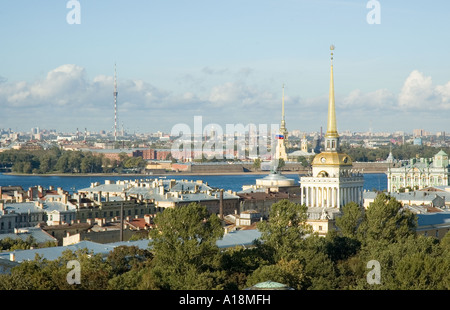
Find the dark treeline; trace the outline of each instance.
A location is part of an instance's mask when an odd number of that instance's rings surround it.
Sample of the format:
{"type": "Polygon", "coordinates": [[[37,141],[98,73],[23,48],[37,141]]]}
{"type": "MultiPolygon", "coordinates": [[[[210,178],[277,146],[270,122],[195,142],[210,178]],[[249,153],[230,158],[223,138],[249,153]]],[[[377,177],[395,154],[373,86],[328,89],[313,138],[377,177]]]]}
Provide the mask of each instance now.
{"type": "Polygon", "coordinates": [[[348,144],[344,143],[341,146],[342,151],[349,155],[354,161],[363,162],[373,162],[375,161],[386,160],[391,150],[395,160],[407,160],[418,157],[421,158],[431,158],[442,149],[444,151],[448,154],[450,154],[450,147],[445,147],[439,148],[430,146],[422,145],[421,146],[412,144],[396,145],[391,148],[388,146],[383,146],[376,149],[370,149],[362,147],[350,147],[348,144]]]}
{"type": "Polygon", "coordinates": [[[140,168],[145,167],[145,161],[140,157],[128,157],[125,153],[119,154],[119,160],[112,160],[102,155],[104,154],[95,155],[91,152],[63,150],[55,147],[46,150],[25,151],[23,150],[10,150],[0,153],[0,166],[11,167],[12,171],[16,173],[35,174],[62,173],[105,173],[120,172],[125,168],[140,168]]]}
{"type": "MultiPolygon", "coordinates": [[[[146,162],[140,157],[128,157],[125,153],[119,154],[119,160],[112,160],[100,154],[95,155],[91,152],[74,151],[62,150],[56,146],[47,150],[37,150],[33,151],[21,150],[8,150],[0,153],[0,167],[10,167],[14,173],[38,174],[59,173],[119,173],[126,169],[139,169],[145,167],[146,162]]],[[[375,149],[370,149],[362,147],[351,147],[344,142],[341,146],[341,150],[349,155],[354,161],[365,162],[372,162],[386,159],[391,151],[396,160],[406,160],[418,157],[431,158],[441,149],[450,155],[450,147],[438,148],[424,145],[422,146],[408,144],[390,147],[386,146],[375,149]]],[[[300,161],[307,165],[306,159],[302,157],[300,161]]],[[[215,161],[205,159],[201,161],[215,161]]]]}
{"type": "Polygon", "coordinates": [[[227,249],[218,248],[216,243],[224,234],[219,218],[214,214],[210,216],[205,207],[195,203],[176,209],[167,209],[155,217],[156,228],[150,231],[149,250],[123,246],[115,248],[106,258],[83,250],[67,251],[58,259],[50,261],[40,257],[22,263],[12,269],[11,274],[0,275],[0,290],[64,290],[68,289],[93,290],[229,290],[244,289],[261,282],[273,281],[285,284],[297,290],[450,290],[450,232],[441,241],[433,237],[416,234],[416,215],[402,208],[400,203],[390,196],[380,193],[372,205],[364,210],[354,203],[344,206],[342,216],[336,222],[338,230],[330,232],[324,238],[312,233],[307,223],[307,207],[284,200],[273,204],[268,221],[258,223],[258,228],[262,234],[261,239],[251,247],[238,246],[227,249]],[[66,265],[71,259],[80,263],[80,283],[71,285],[66,277],[71,270],[66,265]]]}

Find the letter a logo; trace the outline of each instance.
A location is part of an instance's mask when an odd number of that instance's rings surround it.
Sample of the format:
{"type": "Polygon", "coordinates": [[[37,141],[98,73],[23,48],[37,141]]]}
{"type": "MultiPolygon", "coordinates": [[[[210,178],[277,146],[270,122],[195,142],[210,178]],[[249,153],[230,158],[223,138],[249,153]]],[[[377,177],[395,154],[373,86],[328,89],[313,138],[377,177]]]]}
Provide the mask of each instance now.
{"type": "Polygon", "coordinates": [[[366,6],[366,8],[370,9],[373,8],[370,12],[368,12],[366,19],[368,24],[380,24],[381,22],[381,6],[379,2],[380,1],[373,0],[369,0],[366,6]]]}
{"type": "Polygon", "coordinates": [[[81,267],[80,263],[76,260],[70,260],[69,262],[68,260],[66,267],[73,270],[69,271],[66,277],[68,284],[80,284],[81,282],[81,267]]]}
{"type": "Polygon", "coordinates": [[[370,269],[373,268],[373,269],[368,272],[367,276],[367,280],[368,284],[381,284],[381,270],[380,263],[376,260],[370,260],[367,264],[367,266],[366,267],[370,269]]]}
{"type": "Polygon", "coordinates": [[[66,8],[70,9],[73,8],[71,11],[69,11],[66,17],[67,23],[70,24],[81,24],[81,6],[79,1],[75,0],[71,0],[67,2],[66,8]]]}

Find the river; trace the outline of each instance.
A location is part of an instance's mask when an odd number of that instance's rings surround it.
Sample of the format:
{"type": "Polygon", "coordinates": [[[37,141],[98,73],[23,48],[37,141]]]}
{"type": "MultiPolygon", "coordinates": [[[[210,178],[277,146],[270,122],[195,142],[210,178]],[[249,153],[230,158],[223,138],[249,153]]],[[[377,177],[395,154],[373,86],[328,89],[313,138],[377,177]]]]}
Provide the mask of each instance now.
{"type": "MultiPolygon", "coordinates": [[[[146,179],[157,178],[160,176],[136,176],[132,175],[122,176],[75,176],[71,175],[65,176],[22,175],[0,174],[0,186],[20,186],[26,190],[30,187],[39,185],[45,188],[49,188],[49,186],[60,187],[71,193],[83,188],[89,187],[91,183],[96,182],[104,183],[105,180],[113,180],[146,179]]],[[[242,190],[242,185],[248,185],[255,184],[257,179],[263,178],[266,175],[260,174],[237,174],[235,175],[172,175],[162,176],[165,178],[178,180],[182,179],[193,180],[202,180],[208,183],[209,186],[238,192],[242,190]]],[[[374,189],[379,190],[387,190],[387,179],[386,174],[378,173],[373,174],[364,174],[364,189],[370,191],[374,189]]],[[[289,174],[287,173],[283,175],[296,181],[296,184],[299,184],[299,178],[298,174],[289,174]]]]}

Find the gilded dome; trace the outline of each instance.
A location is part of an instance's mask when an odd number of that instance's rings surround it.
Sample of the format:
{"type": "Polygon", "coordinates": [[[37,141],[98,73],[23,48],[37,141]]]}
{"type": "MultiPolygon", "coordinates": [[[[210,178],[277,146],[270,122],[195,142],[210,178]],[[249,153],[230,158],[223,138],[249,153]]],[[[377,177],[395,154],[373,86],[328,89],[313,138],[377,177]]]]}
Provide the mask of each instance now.
{"type": "Polygon", "coordinates": [[[323,152],[317,155],[316,155],[312,163],[313,166],[352,166],[352,162],[351,158],[347,154],[338,152],[323,152]]]}

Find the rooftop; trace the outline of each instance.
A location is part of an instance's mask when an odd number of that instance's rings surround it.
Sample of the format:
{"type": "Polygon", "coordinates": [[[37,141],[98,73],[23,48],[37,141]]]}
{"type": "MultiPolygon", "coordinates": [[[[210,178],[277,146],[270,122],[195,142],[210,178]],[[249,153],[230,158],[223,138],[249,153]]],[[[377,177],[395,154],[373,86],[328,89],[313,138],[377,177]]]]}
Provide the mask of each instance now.
{"type": "MultiPolygon", "coordinates": [[[[121,246],[136,246],[142,249],[148,249],[151,240],[147,239],[142,239],[135,241],[130,241],[101,244],[85,240],[72,245],[34,249],[30,250],[19,250],[8,252],[0,252],[0,259],[10,259],[10,253],[14,253],[15,261],[20,262],[27,260],[33,260],[37,254],[48,260],[55,260],[59,258],[65,250],[75,251],[79,249],[86,249],[94,254],[106,255],[116,247],[121,246]]],[[[238,246],[248,246],[252,245],[254,240],[260,238],[261,234],[258,230],[240,230],[225,234],[222,239],[218,240],[216,243],[219,248],[224,248],[238,246]]]]}

